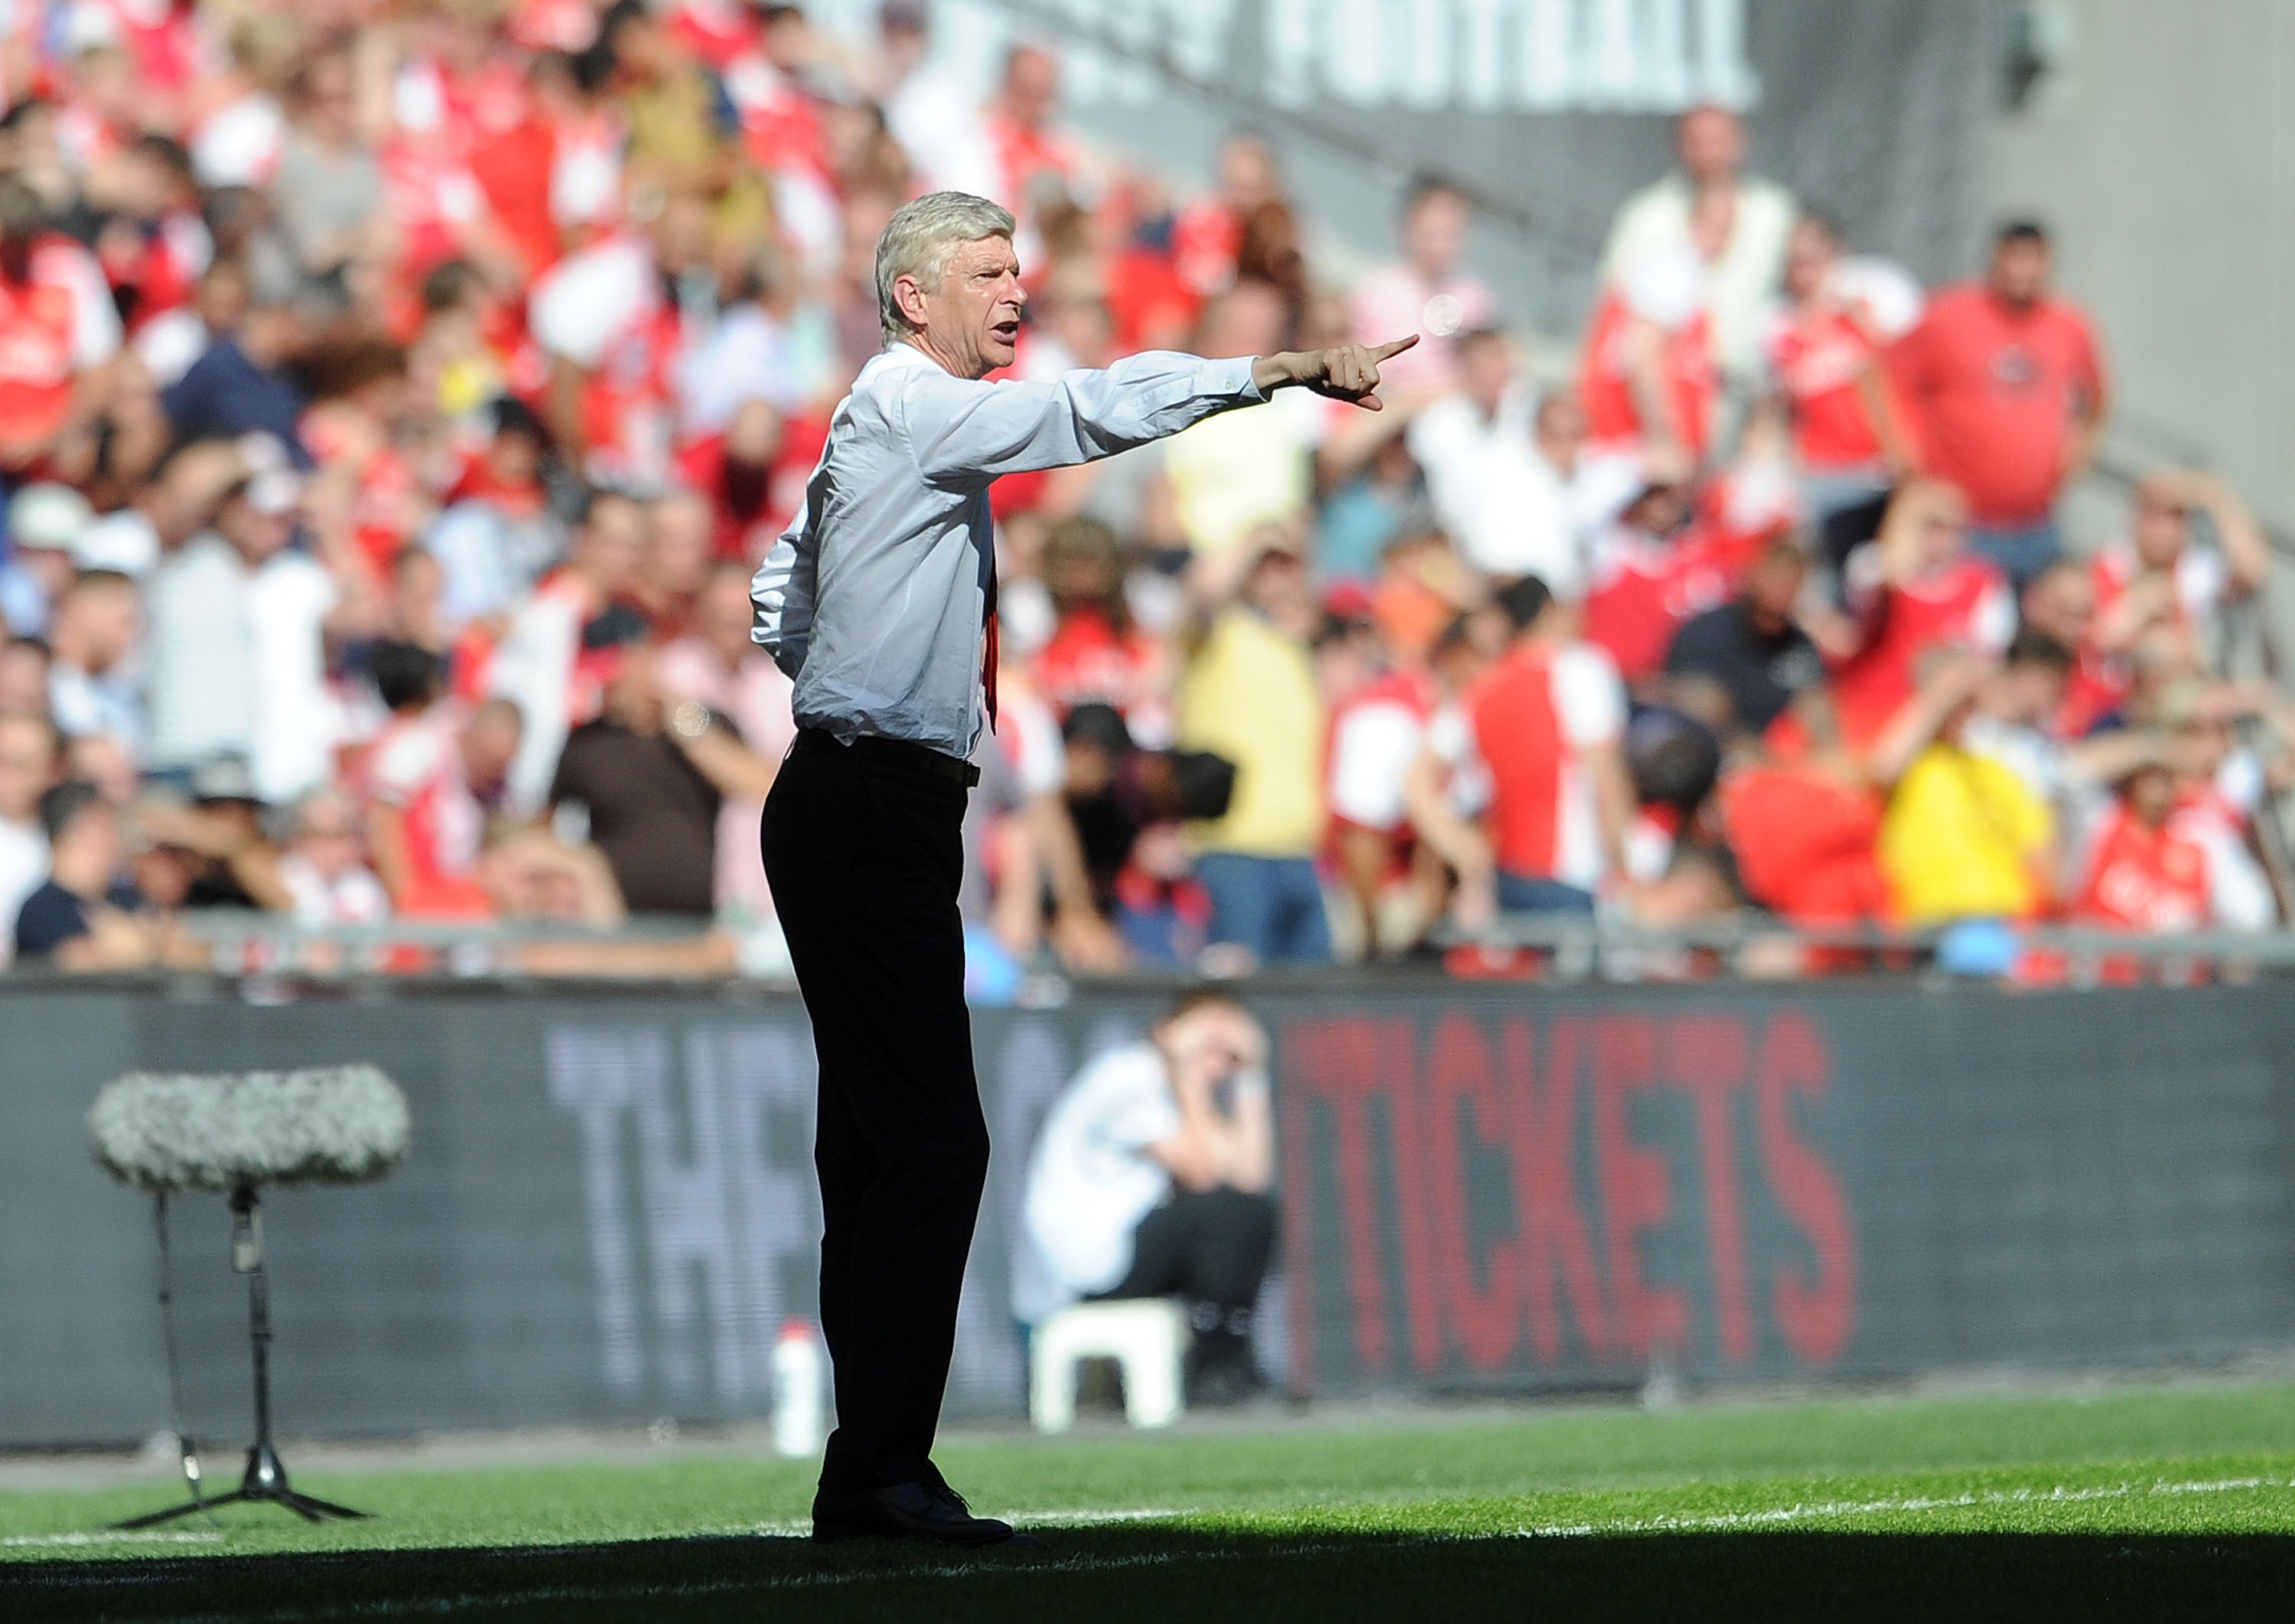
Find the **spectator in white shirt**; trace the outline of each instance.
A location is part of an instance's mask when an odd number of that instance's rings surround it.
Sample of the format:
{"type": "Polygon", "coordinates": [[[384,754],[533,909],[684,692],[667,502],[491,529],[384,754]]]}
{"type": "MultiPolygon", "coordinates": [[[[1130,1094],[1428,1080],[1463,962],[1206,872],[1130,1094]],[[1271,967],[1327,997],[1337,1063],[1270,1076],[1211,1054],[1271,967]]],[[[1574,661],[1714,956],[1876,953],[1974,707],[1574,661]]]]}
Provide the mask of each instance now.
{"type": "Polygon", "coordinates": [[[292,900],[292,911],[298,923],[308,926],[373,924],[387,918],[390,911],[388,894],[364,861],[363,837],[354,802],[339,790],[327,787],[310,794],[297,806],[292,840],[278,864],[278,876],[292,900]]]}
{"type": "Polygon", "coordinates": [[[1024,1220],[1029,1245],[1016,1273],[1016,1311],[1033,1323],[1078,1298],[1180,1297],[1188,1302],[1196,1331],[1186,1367],[1189,1404],[1237,1402],[1265,1388],[1251,1349],[1252,1313],[1273,1253],[1278,1209],[1270,1193],[1274,1171],[1264,1031],[1229,993],[1207,989],[1182,995],[1147,1041],[1106,1052],[1083,1071],[1047,1115],[1030,1158],[1024,1220]]]}
{"type": "Polygon", "coordinates": [[[73,551],[94,519],[86,498],[69,486],[39,482],[19,489],[7,506],[8,559],[0,568],[0,619],[19,634],[39,635],[46,631],[53,600],[61,594],[74,575],[73,551]]]}
{"type": "Polygon", "coordinates": [[[1421,410],[1408,430],[1409,449],[1425,475],[1428,496],[1437,518],[1468,562],[1499,580],[1536,575],[1565,603],[1583,595],[1588,537],[1628,493],[1602,469],[1582,465],[1580,453],[1586,434],[1584,416],[1572,396],[1553,395],[1533,408],[1508,339],[1492,329],[1468,333],[1457,347],[1462,388],[1421,410]]]}
{"type": "Polygon", "coordinates": [[[974,95],[958,74],[931,62],[932,45],[926,7],[919,0],[890,0],[879,9],[879,28],[887,77],[878,89],[890,131],[920,169],[925,190],[947,190],[989,195],[999,179],[994,149],[974,95]]]}
{"type": "MultiPolygon", "coordinates": [[[[41,797],[55,781],[60,755],[55,730],[45,719],[30,714],[0,712],[0,917],[12,924],[25,899],[47,878],[50,850],[37,814],[41,797]]],[[[13,928],[0,932],[0,966],[12,956],[13,928]]]]}
{"type": "Polygon", "coordinates": [[[145,766],[160,772],[184,775],[206,760],[228,755],[249,762],[255,755],[261,682],[254,573],[288,544],[298,493],[290,476],[243,479],[217,509],[212,528],[193,537],[156,568],[149,583],[145,689],[151,725],[145,766]]]}
{"type": "Polygon", "coordinates": [[[1710,264],[1710,331],[1714,360],[1727,376],[1749,379],[1756,371],[1761,318],[1781,280],[1786,241],[1798,210],[1792,194],[1775,182],[1744,174],[1747,141],[1743,123],[1733,111],[1710,103],[1684,112],[1677,125],[1678,169],[1629,198],[1613,222],[1602,265],[1605,282],[1621,282],[1645,261],[1689,250],[1699,241],[1717,240],[1722,244],[1710,264]]]}
{"type": "Polygon", "coordinates": [[[130,666],[142,621],[135,584],[127,575],[108,570],[89,570],[78,575],[56,601],[51,629],[52,660],[49,673],[49,713],[61,732],[73,738],[98,737],[112,739],[133,757],[141,753],[143,731],[143,705],[130,666]]]}

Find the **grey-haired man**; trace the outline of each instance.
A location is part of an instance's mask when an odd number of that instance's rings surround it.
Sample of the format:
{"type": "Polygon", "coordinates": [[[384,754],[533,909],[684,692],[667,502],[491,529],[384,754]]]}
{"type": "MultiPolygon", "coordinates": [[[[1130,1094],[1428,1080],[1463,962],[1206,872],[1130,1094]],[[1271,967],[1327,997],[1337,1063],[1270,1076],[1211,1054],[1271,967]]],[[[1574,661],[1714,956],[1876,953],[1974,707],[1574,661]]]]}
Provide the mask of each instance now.
{"type": "Polygon", "coordinates": [[[755,637],[792,679],[798,738],[765,805],[764,861],[814,1031],[821,1081],[815,1155],[824,1211],[821,1318],[835,1374],[838,1425],[829,1441],[813,1515],[816,1539],[882,1537],[983,1546],[1012,1538],[1009,1524],[972,1515],[930,1461],[989,1146],[972,1065],[957,895],[969,756],[995,714],[995,569],[988,487],[999,475],[1084,462],[1154,440],[1293,384],[1377,409],[1378,363],[1417,340],[1217,361],[1154,352],[1047,383],[985,383],[987,373],[1013,362],[1025,299],[1009,212],[976,196],[938,192],[902,208],[879,240],[876,275],[886,348],[864,367],[837,412],[803,510],[755,576],[755,637]]]}

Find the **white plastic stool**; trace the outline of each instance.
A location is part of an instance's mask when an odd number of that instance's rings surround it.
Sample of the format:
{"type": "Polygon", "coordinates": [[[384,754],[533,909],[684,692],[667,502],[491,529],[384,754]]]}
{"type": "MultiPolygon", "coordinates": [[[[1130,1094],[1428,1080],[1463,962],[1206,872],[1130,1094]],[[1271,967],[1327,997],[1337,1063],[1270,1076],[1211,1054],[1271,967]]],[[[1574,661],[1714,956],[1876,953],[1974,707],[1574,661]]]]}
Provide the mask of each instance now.
{"type": "Polygon", "coordinates": [[[1037,1431],[1062,1432],[1073,1425],[1079,1361],[1088,1358],[1115,1358],[1121,1368],[1127,1420],[1133,1427],[1156,1428],[1170,1424],[1182,1411],[1182,1360],[1191,1335],[1186,1313],[1177,1303],[1157,1298],[1083,1303],[1061,1310],[1034,1328],[1031,1360],[1031,1416],[1037,1431]]]}

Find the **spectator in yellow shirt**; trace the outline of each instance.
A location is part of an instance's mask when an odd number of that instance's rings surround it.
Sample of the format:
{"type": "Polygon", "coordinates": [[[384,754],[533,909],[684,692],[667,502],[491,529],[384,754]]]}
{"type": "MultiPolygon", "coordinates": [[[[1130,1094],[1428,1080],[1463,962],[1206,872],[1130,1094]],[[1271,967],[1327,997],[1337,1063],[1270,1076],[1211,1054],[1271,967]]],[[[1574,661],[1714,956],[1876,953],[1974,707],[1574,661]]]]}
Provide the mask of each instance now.
{"type": "Polygon", "coordinates": [[[1327,962],[1332,957],[1328,925],[1313,860],[1325,824],[1321,784],[1325,714],[1311,648],[1315,607],[1300,537],[1289,527],[1267,525],[1226,558],[1199,560],[1193,582],[1199,619],[1177,691],[1177,735],[1180,748],[1216,753],[1236,765],[1234,794],[1225,816],[1190,826],[1197,873],[1212,902],[1209,941],[1246,948],[1260,962],[1327,962]]]}
{"type": "Polygon", "coordinates": [[[1972,695],[1948,714],[1936,739],[1917,755],[1897,783],[1881,830],[1879,858],[1902,917],[1915,925],[1967,918],[2026,919],[2043,914],[2055,901],[2058,846],[2055,809],[2062,772],[2059,753],[2045,733],[2045,722],[2059,709],[2072,665],[2071,653],[2054,640],[2029,630],[2013,640],[2001,665],[1975,679],[1972,695]]]}

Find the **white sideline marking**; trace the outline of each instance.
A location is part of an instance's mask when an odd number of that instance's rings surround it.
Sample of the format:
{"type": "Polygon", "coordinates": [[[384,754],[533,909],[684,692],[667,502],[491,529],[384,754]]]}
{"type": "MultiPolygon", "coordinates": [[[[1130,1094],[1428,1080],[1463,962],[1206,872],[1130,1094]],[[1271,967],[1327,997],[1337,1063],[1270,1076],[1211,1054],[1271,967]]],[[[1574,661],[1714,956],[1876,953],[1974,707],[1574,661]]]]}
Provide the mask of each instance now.
{"type": "Polygon", "coordinates": [[[23,1535],[0,1538],[0,1547],[25,1548],[84,1546],[120,1542],[186,1544],[218,1542],[224,1537],[219,1530],[192,1530],[151,1531],[105,1530],[41,1535],[23,1535]]]}
{"type": "Polygon", "coordinates": [[[1877,1514],[2029,1504],[2069,1504],[2151,1497],[2176,1497],[2295,1487],[2295,1480],[2250,1477],[2201,1481],[2122,1483],[2079,1489],[1992,1490],[1945,1497],[1899,1497],[1856,1501],[1803,1503],[1758,1511],[1693,1516],[1667,1515],[1516,1529],[1517,1537],[1583,1537],[1599,1534],[1679,1531],[1717,1531],[1877,1514]]]}
{"type": "MultiPolygon", "coordinates": [[[[2021,1504],[2067,1504],[2149,1497],[2175,1497],[2295,1488],[2295,1479],[2250,1477],[1975,1492],[1953,1496],[1913,1496],[1810,1503],[1748,1512],[1517,1528],[1515,1538],[1548,1538],[1771,1527],[1858,1515],[2021,1504]]],[[[824,1588],[873,1582],[886,1576],[881,1570],[858,1569],[648,1586],[583,1587],[543,1585],[462,1595],[344,1602],[268,1616],[276,1620],[315,1620],[440,1614],[467,1605],[494,1607],[666,1598],[685,1599],[761,1591],[824,1588]]],[[[897,1576],[960,1579],[988,1573],[1093,1573],[1293,1555],[1334,1555],[1341,1550],[1320,1540],[1278,1541],[1241,1548],[1137,1553],[1120,1556],[1081,1555],[1022,1565],[958,1561],[900,1568],[897,1576]]],[[[1139,1510],[1033,1514],[1028,1527],[1076,1526],[1185,1514],[1179,1511],[1139,1510]]],[[[89,1544],[110,1538],[194,1541],[219,1537],[199,1533],[152,1535],[81,1533],[8,1539],[5,1544],[89,1544]]],[[[1478,1535],[1431,1533],[1392,1537],[1382,1542],[1385,1549],[1474,1540],[1478,1535]]],[[[178,1624],[236,1624],[236,1615],[214,1614],[180,1620],[178,1624]]],[[[491,1554],[513,1556],[540,1551],[542,1547],[496,1547],[491,1554]]],[[[144,1579],[111,1580],[92,1572],[84,1578],[96,1584],[149,1582],[144,1579]]],[[[781,1524],[749,1524],[757,1532],[781,1524]]],[[[392,1553],[378,1550],[363,1554],[384,1558],[392,1553]]]]}

